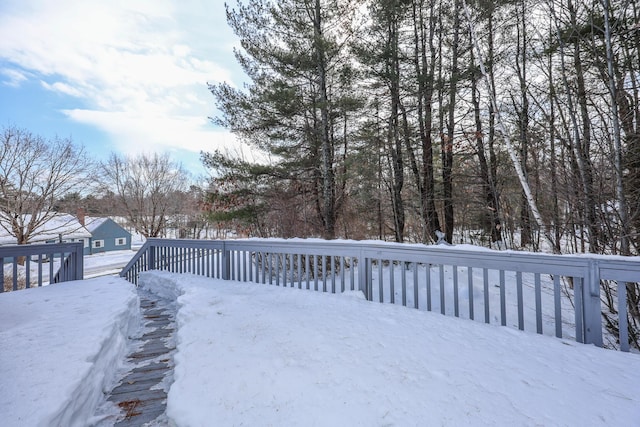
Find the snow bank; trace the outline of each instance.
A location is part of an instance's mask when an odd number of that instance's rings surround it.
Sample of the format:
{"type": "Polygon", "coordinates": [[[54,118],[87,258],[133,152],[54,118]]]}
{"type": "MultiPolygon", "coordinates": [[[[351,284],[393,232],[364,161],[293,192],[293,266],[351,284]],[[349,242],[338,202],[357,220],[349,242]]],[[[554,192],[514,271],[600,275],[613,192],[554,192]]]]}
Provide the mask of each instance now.
{"type": "Polygon", "coordinates": [[[178,285],[177,277],[189,278],[198,276],[172,274],[168,274],[157,270],[152,270],[139,273],[138,283],[140,287],[161,297],[176,301],[182,293],[182,287],[178,285]]]}
{"type": "Polygon", "coordinates": [[[2,393],[0,404],[1,424],[6,427],[19,426],[86,426],[103,397],[103,392],[109,389],[115,379],[116,370],[124,363],[127,337],[139,327],[139,302],[134,286],[120,278],[104,277],[82,281],[61,283],[50,286],[0,294],[0,381],[2,393]]]}
{"type": "Polygon", "coordinates": [[[179,426],[232,425],[303,425],[308,426],[363,425],[636,425],[640,417],[640,357],[551,338],[386,304],[372,303],[353,297],[271,286],[231,282],[152,271],[141,276],[144,286],[179,295],[179,303],[175,381],[169,390],[167,415],[179,426]]]}

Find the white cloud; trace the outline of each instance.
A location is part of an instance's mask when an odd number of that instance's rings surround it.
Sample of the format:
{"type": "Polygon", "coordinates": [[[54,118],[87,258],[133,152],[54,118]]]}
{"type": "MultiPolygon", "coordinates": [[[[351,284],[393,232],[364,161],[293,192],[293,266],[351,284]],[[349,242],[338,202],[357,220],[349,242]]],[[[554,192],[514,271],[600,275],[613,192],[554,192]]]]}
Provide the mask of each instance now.
{"type": "Polygon", "coordinates": [[[0,70],[0,74],[4,75],[6,77],[2,80],[2,84],[13,87],[18,87],[29,78],[23,72],[13,69],[4,69],[0,70]]]}
{"type": "Polygon", "coordinates": [[[76,97],[82,97],[82,93],[80,90],[65,83],[60,82],[56,82],[52,84],[48,83],[45,81],[40,81],[41,85],[46,89],[52,91],[76,97]]]}
{"type": "Polygon", "coordinates": [[[4,59],[13,68],[2,70],[5,84],[17,85],[35,76],[47,90],[73,97],[79,101],[78,108],[63,110],[71,120],[97,127],[110,135],[113,145],[127,154],[133,151],[184,150],[196,153],[227,145],[238,145],[236,139],[208,123],[207,117],[214,114],[213,98],[207,89],[206,83],[230,81],[239,75],[231,49],[236,40],[225,22],[222,2],[197,0],[57,0],[8,0],[0,9],[0,60],[4,59]]]}
{"type": "MultiPolygon", "coordinates": [[[[142,153],[182,150],[197,154],[203,151],[210,152],[215,150],[228,151],[234,153],[246,153],[253,156],[249,147],[237,140],[235,136],[227,131],[213,128],[206,117],[187,116],[168,117],[161,115],[139,114],[128,112],[111,112],[76,109],[64,111],[71,119],[100,128],[112,134],[115,146],[119,152],[132,156],[142,153]]],[[[263,157],[251,157],[258,161],[264,161],[263,157]]]]}

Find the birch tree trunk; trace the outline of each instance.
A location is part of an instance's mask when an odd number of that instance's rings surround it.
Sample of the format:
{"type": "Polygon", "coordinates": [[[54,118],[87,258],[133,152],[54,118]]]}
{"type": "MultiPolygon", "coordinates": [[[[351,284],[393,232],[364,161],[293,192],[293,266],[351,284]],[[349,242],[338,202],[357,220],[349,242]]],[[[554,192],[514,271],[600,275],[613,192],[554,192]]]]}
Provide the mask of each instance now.
{"type": "Polygon", "coordinates": [[[497,104],[492,83],[487,77],[487,73],[482,58],[482,52],[478,43],[475,30],[467,4],[465,0],[460,0],[463,9],[466,16],[470,34],[475,51],[478,58],[480,69],[490,95],[491,102],[499,131],[505,143],[506,148],[528,202],[532,213],[538,226],[552,247],[556,247],[554,240],[548,229],[545,225],[535,200],[518,156],[502,120],[500,111],[497,104]]]}

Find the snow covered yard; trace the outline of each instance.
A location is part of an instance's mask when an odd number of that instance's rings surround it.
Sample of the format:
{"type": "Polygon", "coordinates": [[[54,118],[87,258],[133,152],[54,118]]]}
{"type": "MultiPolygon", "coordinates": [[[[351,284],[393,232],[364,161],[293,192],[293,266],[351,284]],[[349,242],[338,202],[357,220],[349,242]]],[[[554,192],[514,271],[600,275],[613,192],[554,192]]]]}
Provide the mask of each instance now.
{"type": "MultiPolygon", "coordinates": [[[[636,425],[640,415],[640,356],[603,349],[393,305],[366,302],[357,291],[336,295],[296,289],[225,281],[161,272],[142,273],[140,284],[162,295],[178,298],[178,328],[175,379],[169,390],[167,414],[178,426],[253,425],[636,425]]],[[[105,277],[0,295],[0,410],[3,426],[46,425],[89,425],[104,390],[108,389],[125,354],[124,338],[138,327],[137,297],[133,287],[119,278],[105,277]]]]}
{"type": "Polygon", "coordinates": [[[561,425],[634,425],[640,417],[640,357],[557,339],[390,305],[367,302],[356,292],[335,295],[273,286],[219,281],[195,276],[150,272],[141,275],[141,285],[167,295],[179,294],[178,328],[175,379],[168,396],[168,414],[179,426],[230,425],[561,425]]]}

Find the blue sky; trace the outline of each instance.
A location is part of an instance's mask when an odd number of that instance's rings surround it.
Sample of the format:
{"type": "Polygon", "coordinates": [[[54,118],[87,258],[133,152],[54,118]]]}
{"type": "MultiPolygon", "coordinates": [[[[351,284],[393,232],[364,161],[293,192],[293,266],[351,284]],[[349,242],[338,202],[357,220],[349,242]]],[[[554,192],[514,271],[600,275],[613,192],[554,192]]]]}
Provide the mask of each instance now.
{"type": "Polygon", "coordinates": [[[207,118],[216,115],[213,97],[207,89],[207,83],[228,82],[236,86],[242,86],[244,76],[233,55],[233,47],[238,45],[237,39],[226,23],[224,1],[217,0],[1,0],[0,5],[0,126],[15,125],[45,137],[70,137],[98,159],[104,159],[112,152],[133,155],[143,152],[166,152],[196,174],[205,172],[198,157],[201,150],[227,149],[245,153],[249,148],[240,144],[224,129],[216,128],[207,118]]]}

